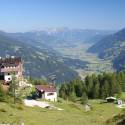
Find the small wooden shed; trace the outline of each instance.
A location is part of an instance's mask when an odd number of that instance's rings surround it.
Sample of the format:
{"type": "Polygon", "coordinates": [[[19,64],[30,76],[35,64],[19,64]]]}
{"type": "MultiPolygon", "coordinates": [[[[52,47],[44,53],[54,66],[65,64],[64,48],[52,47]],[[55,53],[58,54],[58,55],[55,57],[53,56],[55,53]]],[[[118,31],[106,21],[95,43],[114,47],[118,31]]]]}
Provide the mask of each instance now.
{"type": "Polygon", "coordinates": [[[116,102],[118,100],[114,97],[108,97],[106,98],[107,102],[116,102]]]}

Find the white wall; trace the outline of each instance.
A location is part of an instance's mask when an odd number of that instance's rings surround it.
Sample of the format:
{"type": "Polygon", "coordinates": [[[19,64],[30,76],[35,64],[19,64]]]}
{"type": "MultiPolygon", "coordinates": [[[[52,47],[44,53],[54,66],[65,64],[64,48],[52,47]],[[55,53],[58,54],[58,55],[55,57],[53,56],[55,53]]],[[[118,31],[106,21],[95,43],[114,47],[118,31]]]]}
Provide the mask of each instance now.
{"type": "MultiPolygon", "coordinates": [[[[12,81],[12,75],[8,75],[8,73],[4,73],[4,79],[7,83],[8,82],[12,81]]],[[[17,77],[18,79],[18,75],[14,75],[17,77]]]]}
{"type": "Polygon", "coordinates": [[[44,95],[45,99],[48,100],[53,101],[57,101],[57,92],[45,92],[44,95]],[[51,93],[52,93],[54,94],[52,95],[47,95],[51,93]]]}
{"type": "Polygon", "coordinates": [[[8,82],[12,80],[12,76],[7,74],[4,74],[4,79],[7,83],[8,82]]]}

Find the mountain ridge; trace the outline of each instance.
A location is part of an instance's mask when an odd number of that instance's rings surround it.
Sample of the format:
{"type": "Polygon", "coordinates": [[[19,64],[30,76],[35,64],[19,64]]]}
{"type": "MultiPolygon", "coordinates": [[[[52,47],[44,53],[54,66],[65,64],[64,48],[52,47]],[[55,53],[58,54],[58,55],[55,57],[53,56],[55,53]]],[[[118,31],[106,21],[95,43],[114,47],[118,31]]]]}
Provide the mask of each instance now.
{"type": "Polygon", "coordinates": [[[118,70],[121,70],[122,68],[125,69],[123,65],[124,63],[123,64],[125,57],[124,58],[125,50],[124,52],[125,48],[125,28],[124,28],[119,31],[115,33],[104,38],[100,41],[95,44],[88,49],[87,51],[93,53],[97,53],[100,58],[103,59],[108,59],[112,60],[114,68],[118,70]]]}
{"type": "Polygon", "coordinates": [[[48,48],[41,49],[37,47],[35,47],[26,43],[25,42],[25,41],[22,42],[17,40],[16,38],[11,38],[10,36],[6,36],[9,34],[3,34],[5,35],[0,34],[0,45],[1,43],[0,50],[0,55],[1,57],[5,57],[6,55],[15,56],[20,56],[24,60],[25,74],[27,76],[31,76],[35,78],[44,78],[50,73],[56,72],[53,74],[55,74],[57,78],[57,83],[62,82],[73,79],[74,78],[77,76],[77,72],[76,72],[61,62],[60,63],[57,59],[56,61],[57,55],[56,56],[54,52],[51,51],[51,53],[48,52],[48,48]],[[63,73],[63,77],[62,75],[63,73]]]}

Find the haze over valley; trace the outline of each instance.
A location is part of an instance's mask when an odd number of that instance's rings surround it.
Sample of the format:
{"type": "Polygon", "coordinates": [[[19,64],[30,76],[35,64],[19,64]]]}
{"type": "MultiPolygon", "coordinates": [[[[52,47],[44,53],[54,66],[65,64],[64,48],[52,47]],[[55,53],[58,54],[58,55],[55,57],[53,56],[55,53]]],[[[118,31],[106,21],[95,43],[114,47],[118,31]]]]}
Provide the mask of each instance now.
{"type": "Polygon", "coordinates": [[[36,31],[38,30],[21,33],[8,33],[1,31],[0,35],[1,37],[1,41],[0,39],[1,45],[4,44],[6,43],[2,41],[6,41],[8,44],[8,46],[4,46],[4,48],[1,46],[1,56],[14,56],[12,55],[21,56],[24,60],[25,72],[24,72],[26,76],[32,76],[36,78],[41,78],[47,80],[49,75],[49,74],[54,75],[56,75],[57,79],[57,83],[60,83],[68,80],[68,81],[75,78],[75,77],[80,76],[83,78],[87,75],[93,73],[97,73],[107,71],[111,71],[115,70],[113,69],[111,60],[99,59],[97,55],[98,54],[89,53],[88,54],[87,49],[108,35],[112,34],[116,31],[94,30],[73,29],[65,28],[49,28],[51,29],[42,30],[36,31]],[[9,44],[14,44],[14,46],[10,47],[9,44]],[[6,50],[4,53],[2,49],[6,50]],[[30,67],[32,67],[32,71],[31,69],[30,67]]]}

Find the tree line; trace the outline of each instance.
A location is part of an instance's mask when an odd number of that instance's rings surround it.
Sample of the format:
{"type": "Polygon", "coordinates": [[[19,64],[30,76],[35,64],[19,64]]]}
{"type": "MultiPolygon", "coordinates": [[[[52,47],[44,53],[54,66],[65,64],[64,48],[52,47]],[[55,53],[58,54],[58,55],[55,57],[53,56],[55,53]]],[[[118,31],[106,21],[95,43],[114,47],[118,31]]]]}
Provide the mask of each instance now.
{"type": "Polygon", "coordinates": [[[98,74],[100,75],[92,74],[91,76],[87,75],[84,81],[83,81],[79,78],[76,79],[69,82],[65,83],[62,84],[59,90],[59,96],[65,99],[72,100],[70,101],[75,101],[76,97],[80,97],[83,101],[83,102],[87,99],[104,99],[109,96],[114,96],[114,94],[118,94],[125,91],[125,72],[117,72],[113,73],[108,73],[98,74]]]}

